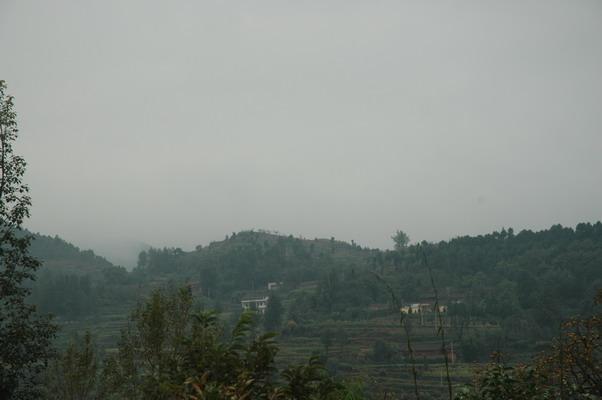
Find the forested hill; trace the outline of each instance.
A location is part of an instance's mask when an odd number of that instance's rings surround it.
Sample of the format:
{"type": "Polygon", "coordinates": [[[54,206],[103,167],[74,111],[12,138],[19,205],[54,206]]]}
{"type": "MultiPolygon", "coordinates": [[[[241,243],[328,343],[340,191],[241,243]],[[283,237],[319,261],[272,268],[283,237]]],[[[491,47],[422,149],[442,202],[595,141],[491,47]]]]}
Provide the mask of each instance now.
{"type": "Polygon", "coordinates": [[[56,268],[65,271],[80,273],[96,272],[106,268],[114,267],[115,266],[103,257],[95,254],[93,250],[83,250],[64,240],[57,236],[49,236],[36,233],[33,237],[30,248],[31,255],[37,258],[48,268],[56,268]]]}
{"type": "Polygon", "coordinates": [[[549,229],[536,232],[526,230],[516,233],[511,229],[480,236],[466,236],[436,243],[425,242],[395,250],[370,249],[332,239],[305,239],[251,231],[241,232],[191,252],[173,248],[153,249],[141,253],[134,275],[142,279],[160,276],[181,277],[201,281],[204,286],[213,288],[222,293],[264,286],[268,281],[283,281],[291,287],[305,281],[319,279],[332,270],[350,277],[365,272],[376,272],[391,279],[400,285],[400,296],[408,301],[422,296],[419,290],[429,291],[424,278],[423,253],[427,255],[427,261],[435,273],[438,283],[464,297],[469,296],[467,289],[476,290],[484,285],[515,284],[512,290],[526,306],[538,292],[532,289],[540,287],[544,294],[560,299],[563,303],[572,304],[575,297],[591,294],[592,287],[601,283],[602,275],[602,223],[581,223],[574,228],[555,225],[549,229]]]}
{"type": "Polygon", "coordinates": [[[422,243],[385,251],[365,248],[333,239],[306,239],[273,235],[262,232],[242,232],[189,253],[178,249],[154,249],[141,253],[138,266],[133,273],[137,280],[150,282],[158,279],[187,282],[199,282],[202,295],[218,304],[235,303],[246,293],[263,288],[270,281],[284,282],[286,288],[289,317],[298,320],[313,320],[323,318],[353,319],[367,317],[367,310],[375,304],[388,303],[390,296],[382,281],[391,287],[402,303],[431,301],[434,293],[424,255],[432,273],[442,301],[450,305],[450,314],[467,323],[477,320],[502,326],[505,338],[510,341],[532,343],[551,336],[561,320],[571,315],[587,313],[596,288],[602,287],[602,223],[580,223],[574,228],[555,225],[548,229],[536,232],[526,230],[516,233],[511,229],[473,237],[466,236],[436,243],[422,243]],[[313,291],[295,291],[302,285],[314,287],[313,291]]]}
{"type": "Polygon", "coordinates": [[[434,294],[427,266],[431,269],[441,302],[449,306],[449,315],[459,329],[453,332],[469,360],[471,345],[475,354],[487,354],[483,347],[502,336],[504,341],[519,349],[552,337],[562,319],[578,314],[588,314],[595,289],[602,287],[602,223],[581,223],[574,228],[556,225],[536,233],[526,230],[516,233],[511,229],[473,237],[465,236],[442,242],[400,246],[395,250],[370,249],[334,239],[307,239],[255,231],[246,231],[230,235],[224,240],[187,252],[177,248],[152,249],[140,253],[138,266],[130,273],[89,252],[82,252],[58,238],[38,237],[32,248],[33,254],[44,260],[34,292],[34,297],[44,310],[68,318],[119,311],[124,312],[151,288],[167,285],[190,285],[197,290],[194,295],[207,307],[234,312],[240,311],[240,299],[266,290],[267,282],[283,282],[280,292],[284,306],[283,321],[292,321],[299,326],[317,321],[336,320],[346,321],[371,319],[376,309],[393,311],[389,287],[401,303],[431,302],[434,294]],[[479,326],[500,326],[497,338],[486,338],[483,330],[474,338],[463,326],[479,326]]]}
{"type": "Polygon", "coordinates": [[[41,311],[51,313],[60,317],[79,318],[92,315],[97,312],[102,305],[115,301],[124,301],[124,296],[115,295],[124,292],[123,286],[131,281],[125,268],[114,265],[104,258],[96,254],[91,250],[82,250],[57,236],[53,237],[35,233],[30,248],[30,254],[40,261],[41,265],[37,273],[36,279],[32,284],[32,301],[37,304],[41,311]]]}
{"type": "Polygon", "coordinates": [[[352,269],[356,267],[366,267],[374,251],[362,248],[354,243],[348,243],[332,239],[315,239],[311,240],[289,236],[282,236],[262,231],[244,231],[227,236],[225,240],[212,243],[205,247],[198,246],[195,251],[187,252],[173,248],[153,249],[140,253],[138,265],[133,274],[143,279],[148,278],[152,279],[158,276],[168,276],[172,278],[183,277],[193,280],[200,280],[205,292],[212,289],[224,294],[236,290],[245,290],[263,288],[269,281],[284,281],[290,286],[295,286],[303,282],[319,279],[322,273],[330,268],[352,269]]]}

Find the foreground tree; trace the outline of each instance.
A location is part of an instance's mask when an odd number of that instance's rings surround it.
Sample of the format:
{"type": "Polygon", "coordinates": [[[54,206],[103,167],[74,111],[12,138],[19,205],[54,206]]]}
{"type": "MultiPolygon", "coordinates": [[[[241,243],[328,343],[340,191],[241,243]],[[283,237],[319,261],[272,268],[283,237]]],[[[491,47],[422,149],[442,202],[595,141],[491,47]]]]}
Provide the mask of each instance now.
{"type": "Polygon", "coordinates": [[[47,317],[39,316],[34,306],[27,303],[26,299],[30,292],[26,286],[27,282],[35,278],[35,272],[40,263],[28,254],[31,236],[24,233],[21,228],[24,219],[28,217],[31,203],[27,186],[21,182],[26,166],[24,159],[13,153],[13,144],[17,138],[18,132],[13,97],[5,94],[6,86],[4,81],[0,81],[0,398],[14,400],[38,398],[38,379],[51,354],[51,342],[56,330],[47,317]]]}
{"type": "Polygon", "coordinates": [[[586,318],[571,318],[561,325],[560,334],[553,342],[552,349],[539,357],[534,364],[542,385],[555,388],[556,398],[566,399],[595,398],[602,398],[602,289],[599,289],[594,300],[595,314],[586,318]]]}
{"type": "Polygon", "coordinates": [[[505,365],[497,354],[493,361],[475,374],[472,384],[461,389],[455,400],[512,400],[577,399],[602,399],[602,309],[602,289],[595,298],[596,314],[586,318],[572,318],[561,325],[560,334],[554,341],[550,349],[537,357],[532,363],[512,366],[505,365]]]}
{"type": "Polygon", "coordinates": [[[52,362],[47,370],[45,382],[46,390],[46,399],[51,400],[91,400],[99,398],[97,393],[98,357],[91,335],[88,331],[81,341],[75,336],[61,355],[52,362]]]}
{"type": "Polygon", "coordinates": [[[190,338],[193,320],[192,307],[192,298],[187,288],[178,291],[172,290],[155,290],[145,303],[140,304],[131,315],[127,327],[123,330],[117,353],[111,355],[106,359],[101,379],[101,391],[104,399],[139,399],[158,400],[172,398],[177,389],[186,380],[188,367],[185,359],[190,338]]]}
{"type": "Polygon", "coordinates": [[[117,352],[107,357],[103,370],[98,379],[97,398],[102,399],[156,400],[179,399],[207,399],[224,400],[247,399],[316,400],[354,398],[359,397],[345,397],[349,390],[333,380],[317,358],[311,359],[307,365],[291,366],[279,373],[274,362],[278,349],[274,339],[275,334],[269,333],[257,336],[253,328],[257,320],[252,312],[243,314],[231,333],[225,334],[214,312],[194,312],[189,290],[158,290],[152,293],[148,301],[137,308],[132,315],[128,327],[124,330],[117,352]]]}

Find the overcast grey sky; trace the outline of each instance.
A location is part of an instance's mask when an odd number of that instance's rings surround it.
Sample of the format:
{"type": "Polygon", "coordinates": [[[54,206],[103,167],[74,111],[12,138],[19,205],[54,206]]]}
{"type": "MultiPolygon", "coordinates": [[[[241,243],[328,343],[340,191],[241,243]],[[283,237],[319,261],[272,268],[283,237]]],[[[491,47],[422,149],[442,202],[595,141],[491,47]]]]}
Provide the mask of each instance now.
{"type": "Polygon", "coordinates": [[[27,177],[34,199],[30,229],[60,235],[80,246],[105,249],[119,242],[193,247],[242,229],[261,228],[310,237],[334,237],[373,247],[389,247],[391,233],[401,228],[415,240],[439,240],[465,234],[485,233],[505,227],[540,229],[555,223],[571,224],[602,219],[602,0],[435,1],[339,0],[256,1],[0,0],[0,75],[16,98],[22,136],[17,150],[30,162],[27,177]]]}

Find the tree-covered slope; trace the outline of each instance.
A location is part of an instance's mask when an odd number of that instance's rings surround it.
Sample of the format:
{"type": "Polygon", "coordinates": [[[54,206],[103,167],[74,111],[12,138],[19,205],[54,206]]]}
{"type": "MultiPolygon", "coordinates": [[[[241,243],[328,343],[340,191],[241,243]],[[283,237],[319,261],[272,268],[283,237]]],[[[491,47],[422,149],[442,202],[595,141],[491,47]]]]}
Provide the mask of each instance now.
{"type": "Polygon", "coordinates": [[[38,233],[34,235],[29,252],[49,268],[60,269],[61,271],[79,273],[101,273],[102,269],[114,267],[115,266],[103,257],[95,254],[93,250],[83,250],[57,236],[52,237],[38,233]]]}
{"type": "Polygon", "coordinates": [[[492,346],[505,346],[516,349],[533,350],[536,343],[543,343],[555,333],[560,321],[574,315],[587,314],[595,289],[602,287],[602,223],[582,223],[573,228],[556,225],[538,232],[505,230],[485,235],[460,237],[447,241],[398,246],[395,250],[370,249],[332,239],[304,239],[258,231],[246,231],[230,235],[224,240],[188,252],[175,248],[151,249],[140,254],[137,268],[129,273],[88,251],[82,252],[58,238],[38,237],[33,252],[45,262],[34,290],[34,298],[45,310],[73,319],[93,313],[101,314],[123,308],[154,287],[189,284],[198,291],[196,295],[205,306],[238,313],[241,298],[266,290],[267,282],[284,282],[280,293],[283,303],[282,327],[290,321],[300,327],[325,320],[346,321],[364,320],[389,312],[395,312],[387,284],[401,303],[432,302],[434,293],[425,257],[439,292],[440,302],[449,306],[448,318],[455,330],[449,333],[460,343],[467,359],[485,357],[492,346]],[[469,327],[478,325],[496,327],[496,335],[491,337],[469,327]]]}
{"type": "Polygon", "coordinates": [[[227,294],[237,290],[251,290],[265,287],[269,281],[282,281],[293,287],[303,282],[319,279],[322,273],[332,267],[352,267],[357,264],[366,265],[371,253],[354,244],[350,244],[332,239],[316,239],[310,240],[272,234],[264,232],[246,231],[227,237],[224,241],[214,242],[205,247],[198,247],[194,252],[185,252],[179,249],[150,249],[140,254],[138,266],[133,274],[142,279],[154,279],[158,276],[169,276],[175,279],[182,278],[200,281],[204,293],[208,294],[212,291],[227,294]]]}
{"type": "Polygon", "coordinates": [[[31,299],[42,312],[68,319],[90,317],[103,310],[103,306],[113,304],[126,300],[133,300],[127,295],[126,288],[132,282],[125,268],[113,265],[103,257],[97,255],[91,250],[82,250],[57,236],[53,237],[34,233],[30,249],[30,254],[41,262],[41,266],[38,272],[36,279],[32,284],[32,292],[31,299]]]}
{"type": "MultiPolygon", "coordinates": [[[[267,282],[283,282],[277,293],[279,305],[277,315],[267,315],[260,325],[279,332],[280,354],[277,361],[283,365],[303,361],[308,354],[318,354],[328,365],[331,371],[345,376],[377,382],[379,387],[398,392],[411,387],[411,377],[407,374],[404,330],[399,327],[399,310],[391,300],[391,292],[402,304],[434,302],[434,294],[429,268],[438,291],[440,303],[449,307],[444,319],[447,338],[459,362],[452,371],[459,383],[466,375],[466,362],[485,361],[494,350],[523,359],[547,347],[558,331],[561,321],[576,315],[589,316],[594,290],[602,287],[602,223],[579,224],[575,228],[556,226],[537,232],[504,230],[481,236],[465,236],[437,243],[402,244],[394,250],[370,249],[332,239],[306,239],[263,232],[246,231],[230,235],[224,240],[190,251],[173,248],[151,249],[140,254],[138,266],[132,273],[111,265],[89,252],[83,252],[59,239],[44,237],[35,252],[44,262],[31,296],[42,310],[57,315],[63,326],[61,341],[74,332],[92,329],[101,347],[114,348],[132,307],[157,287],[190,285],[196,304],[208,309],[216,309],[223,324],[230,329],[242,311],[240,299],[261,293],[267,295],[267,282]]],[[[408,316],[416,353],[420,361],[420,377],[433,393],[437,392],[441,354],[433,316],[408,316]]]]}
{"type": "MultiPolygon", "coordinates": [[[[389,285],[402,303],[432,302],[434,293],[426,262],[430,268],[442,302],[449,305],[449,315],[459,325],[469,325],[477,321],[502,327],[504,342],[516,345],[544,340],[552,335],[562,319],[587,312],[596,289],[602,287],[602,223],[581,223],[574,228],[555,225],[549,229],[536,232],[526,230],[516,233],[511,229],[473,237],[466,236],[436,243],[421,243],[389,250],[364,249],[357,245],[331,240],[312,240],[274,235],[263,232],[242,232],[189,253],[178,249],[152,249],[141,254],[138,268],[133,273],[139,281],[167,280],[199,283],[202,294],[220,304],[234,304],[246,292],[261,289],[270,281],[284,282],[288,317],[294,320],[314,320],[324,318],[352,319],[367,317],[369,308],[390,301],[389,293],[377,276],[389,285]],[[313,290],[296,290],[299,286],[309,282],[313,283],[313,290]]],[[[469,338],[479,342],[487,338],[469,338]]]]}

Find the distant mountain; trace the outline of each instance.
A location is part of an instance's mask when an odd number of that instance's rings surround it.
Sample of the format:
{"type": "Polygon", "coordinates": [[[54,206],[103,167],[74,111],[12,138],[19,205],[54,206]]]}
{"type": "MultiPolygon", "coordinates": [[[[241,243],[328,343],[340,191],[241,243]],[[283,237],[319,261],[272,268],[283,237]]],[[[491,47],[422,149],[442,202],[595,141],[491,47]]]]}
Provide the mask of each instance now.
{"type": "Polygon", "coordinates": [[[31,241],[30,254],[40,260],[45,268],[58,272],[84,274],[94,274],[99,273],[106,268],[114,268],[115,266],[105,258],[94,253],[93,249],[83,250],[57,236],[52,237],[38,233],[34,233],[34,240],[31,241]]]}
{"type": "Polygon", "coordinates": [[[39,260],[42,264],[36,276],[35,281],[31,283],[32,290],[31,301],[38,306],[41,312],[52,314],[60,318],[77,319],[94,316],[100,310],[106,310],[107,306],[115,305],[120,307],[135,298],[134,292],[130,286],[131,280],[129,275],[125,268],[114,265],[105,258],[96,254],[91,250],[83,250],[59,237],[54,237],[36,233],[31,243],[30,254],[39,260]]]}

